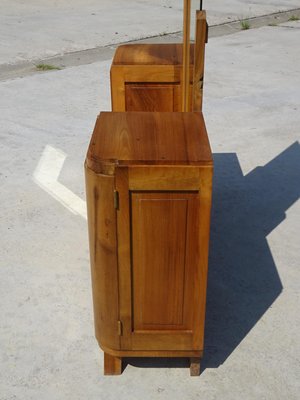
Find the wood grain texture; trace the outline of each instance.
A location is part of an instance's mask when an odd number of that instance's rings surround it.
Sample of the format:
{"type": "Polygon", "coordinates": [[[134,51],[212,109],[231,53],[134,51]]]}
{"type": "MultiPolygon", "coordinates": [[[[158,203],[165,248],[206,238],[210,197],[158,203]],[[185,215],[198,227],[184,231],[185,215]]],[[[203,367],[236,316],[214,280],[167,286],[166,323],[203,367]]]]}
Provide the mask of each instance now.
{"type": "MultiPolygon", "coordinates": [[[[120,358],[127,356],[170,356],[200,358],[203,350],[211,200],[213,164],[211,152],[202,113],[129,112],[125,113],[102,113],[96,123],[86,159],[86,177],[89,229],[96,333],[100,346],[108,355],[120,358]],[[114,202],[114,190],[118,192],[119,203],[114,202]],[[99,174],[98,171],[107,171],[110,175],[99,174]]],[[[107,358],[107,371],[120,371],[120,362],[107,358]]],[[[196,361],[192,370],[198,369],[196,361]]]]}
{"type": "MultiPolygon", "coordinates": [[[[160,83],[164,84],[169,83],[180,84],[182,76],[182,66],[167,65],[157,66],[155,68],[151,68],[147,65],[133,65],[131,66],[117,66],[111,69],[111,74],[115,79],[115,75],[119,76],[120,80],[123,80],[122,87],[129,83],[134,84],[147,82],[148,83],[155,84],[160,83]]],[[[191,66],[190,71],[190,79],[192,84],[193,74],[193,70],[191,66]]],[[[112,86],[112,90],[114,89],[112,86]]]]}
{"type": "Polygon", "coordinates": [[[96,123],[87,156],[87,165],[106,163],[110,161],[122,165],[200,165],[212,165],[212,156],[202,113],[148,113],[144,112],[110,113],[100,113],[96,123]]]}
{"type": "MultiPolygon", "coordinates": [[[[117,49],[111,69],[111,90],[112,110],[115,111],[182,111],[181,89],[182,73],[183,48],[182,44],[132,44],[121,46],[117,49]],[[157,88],[162,85],[168,94],[157,88]],[[171,87],[172,91],[173,96],[171,96],[171,87]]],[[[189,88],[190,104],[192,104],[193,80],[193,65],[194,49],[192,44],[190,51],[191,65],[189,69],[190,90],[189,88]]]]}
{"type": "Polygon", "coordinates": [[[162,166],[148,166],[137,165],[129,167],[129,190],[142,190],[175,191],[179,191],[183,188],[187,191],[198,191],[201,185],[200,176],[200,168],[197,166],[170,165],[162,166]]]}
{"type": "Polygon", "coordinates": [[[190,96],[189,95],[189,80],[190,58],[190,30],[191,8],[191,0],[184,0],[184,5],[183,28],[183,67],[182,90],[182,110],[180,111],[187,112],[190,110],[189,101],[190,96]]]}
{"type": "Polygon", "coordinates": [[[104,353],[104,375],[120,375],[122,372],[122,358],[113,356],[107,353],[104,353]]]}
{"type": "MultiPolygon", "coordinates": [[[[178,112],[182,111],[181,96],[181,88],[179,83],[156,83],[156,84],[144,82],[142,83],[129,83],[125,84],[125,107],[126,111],[168,112],[178,112]]],[[[193,86],[190,84],[189,95],[189,104],[192,104],[193,86]]]]}
{"type": "Polygon", "coordinates": [[[207,24],[205,11],[196,11],[196,25],[195,44],[190,44],[190,0],[185,0],[184,29],[184,44],[130,44],[119,46],[116,51],[111,68],[111,98],[113,111],[171,111],[175,112],[182,111],[201,111],[202,107],[203,89],[205,44],[207,40],[207,24]],[[161,85],[162,90],[158,90],[161,85]]]}
{"type": "Polygon", "coordinates": [[[199,225],[194,225],[195,232],[199,232],[199,261],[198,268],[194,268],[194,279],[195,285],[193,294],[194,298],[192,302],[196,302],[197,306],[195,310],[193,319],[194,321],[194,326],[201,326],[201,329],[195,329],[195,334],[193,337],[193,348],[203,349],[204,345],[204,325],[205,321],[206,299],[208,264],[210,230],[210,221],[212,197],[213,169],[211,165],[200,169],[200,176],[201,186],[200,191],[201,195],[200,199],[199,216],[199,225]]]}
{"type": "MultiPolygon", "coordinates": [[[[153,92],[152,89],[153,85],[173,85],[174,97],[169,106],[163,105],[175,112],[181,111],[181,90],[182,68],[181,66],[167,65],[157,66],[153,68],[146,65],[135,65],[131,66],[116,66],[111,68],[111,93],[112,111],[131,111],[126,107],[133,106],[132,99],[128,99],[126,95],[126,89],[128,94],[128,88],[132,85],[135,87],[139,86],[144,88],[145,91],[148,87],[151,92],[146,94],[150,99],[152,94],[156,95],[158,98],[158,93],[153,92]],[[174,108],[172,109],[172,103],[174,108]]],[[[193,69],[191,65],[190,70],[190,98],[192,101],[193,69]]],[[[145,108],[139,111],[153,111],[153,109],[147,109],[148,103],[147,101],[144,105],[145,108]]],[[[133,96],[139,94],[131,91],[129,95],[133,96]]],[[[159,98],[160,103],[164,101],[159,98]]],[[[163,96],[162,91],[159,96],[163,96]]],[[[139,108],[141,108],[141,104],[139,103],[139,108]]],[[[131,110],[135,112],[139,110],[131,110]]],[[[153,99],[150,104],[153,104],[153,99]]],[[[192,111],[191,107],[189,111],[192,111]]]]}
{"type": "Polygon", "coordinates": [[[116,212],[113,205],[114,177],[95,174],[95,172],[86,167],[85,169],[89,235],[90,249],[90,256],[92,281],[94,312],[95,331],[98,342],[113,349],[120,349],[120,340],[117,331],[117,322],[119,318],[118,289],[117,237],[116,228],[116,212]]]}
{"type": "MultiPolygon", "coordinates": [[[[197,194],[189,193],[132,193],[131,203],[132,207],[132,256],[133,294],[133,326],[134,332],[146,330],[191,330],[191,324],[190,307],[185,307],[189,302],[188,295],[193,289],[193,281],[189,280],[190,266],[186,265],[189,260],[187,253],[187,235],[195,215],[191,215],[193,208],[192,203],[199,200],[197,194]]],[[[196,250],[189,247],[189,251],[196,250]]]]}
{"type": "MultiPolygon", "coordinates": [[[[123,65],[148,65],[152,66],[157,65],[175,65],[182,66],[183,62],[183,46],[181,42],[177,44],[128,44],[122,45],[117,48],[114,56],[112,66],[123,65]]],[[[194,57],[194,45],[191,45],[190,52],[190,61],[193,65],[194,57]]]]}
{"type": "Polygon", "coordinates": [[[194,65],[193,88],[193,100],[192,111],[202,111],[203,93],[204,67],[205,55],[205,46],[207,38],[207,30],[206,11],[197,11],[196,16],[196,26],[195,39],[196,43],[194,47],[194,65]]]}
{"type": "Polygon", "coordinates": [[[166,193],[162,192],[152,193],[146,192],[137,197],[135,192],[131,192],[131,201],[129,197],[128,168],[118,167],[116,171],[118,177],[119,169],[122,175],[126,172],[127,190],[124,183],[116,186],[123,193],[120,197],[120,203],[124,203],[118,212],[118,228],[120,225],[120,243],[126,256],[121,253],[124,276],[119,279],[122,283],[122,293],[125,293],[124,310],[124,317],[120,316],[124,324],[124,334],[122,338],[122,350],[203,350],[205,306],[209,228],[210,197],[206,195],[211,189],[212,167],[200,167],[199,178],[201,183],[200,194],[194,193],[166,193]],[[182,212],[172,213],[172,209],[163,207],[156,214],[146,209],[145,219],[133,202],[141,198],[159,201],[169,199],[190,199],[186,217],[186,227],[184,227],[182,212]],[[184,270],[184,292],[184,299],[180,298],[179,280],[174,273],[174,263],[170,257],[172,246],[171,231],[175,237],[180,254],[177,258],[176,262],[184,257],[184,266],[178,267],[179,275],[184,270]],[[156,247],[156,235],[162,240],[160,230],[168,246],[163,247],[161,252],[156,247]],[[174,297],[173,303],[165,304],[166,300],[162,291],[165,286],[174,297]],[[183,324],[178,326],[179,307],[178,303],[182,306],[183,324]],[[146,309],[145,324],[143,312],[139,318],[140,307],[146,309]],[[185,242],[185,250],[181,249],[179,242],[185,242]],[[177,237],[182,231],[186,233],[184,238],[177,237]],[[177,319],[176,323],[170,324],[170,318],[177,319]],[[208,216],[202,215],[202,211],[208,213],[208,216]],[[146,285],[149,285],[150,292],[147,292],[146,285]],[[138,314],[137,324],[134,320],[138,314]],[[149,261],[149,254],[153,255],[149,261]],[[151,302],[151,289],[153,298],[151,302]],[[172,227],[175,222],[176,228],[172,227]]]}
{"type": "Polygon", "coordinates": [[[132,349],[132,300],[131,261],[130,222],[130,200],[128,188],[128,168],[124,167],[116,168],[116,189],[119,194],[119,208],[117,211],[117,230],[118,252],[119,290],[119,294],[120,298],[119,303],[119,316],[122,323],[122,336],[120,336],[121,344],[122,349],[132,349]]]}
{"type": "Polygon", "coordinates": [[[193,333],[188,331],[176,331],[172,330],[166,331],[159,330],[155,331],[149,331],[151,330],[138,333],[132,333],[132,350],[141,350],[164,351],[168,350],[171,351],[179,350],[184,351],[193,349],[193,333]]]}
{"type": "Polygon", "coordinates": [[[189,357],[187,358],[196,357],[203,357],[203,350],[115,350],[107,348],[104,346],[100,346],[103,351],[108,354],[112,355],[116,357],[189,357]]]}
{"type": "Polygon", "coordinates": [[[175,103],[177,106],[177,98],[176,100],[177,93],[175,85],[167,84],[144,84],[125,84],[126,111],[144,111],[146,110],[150,112],[156,111],[167,112],[174,112],[175,103]]]}

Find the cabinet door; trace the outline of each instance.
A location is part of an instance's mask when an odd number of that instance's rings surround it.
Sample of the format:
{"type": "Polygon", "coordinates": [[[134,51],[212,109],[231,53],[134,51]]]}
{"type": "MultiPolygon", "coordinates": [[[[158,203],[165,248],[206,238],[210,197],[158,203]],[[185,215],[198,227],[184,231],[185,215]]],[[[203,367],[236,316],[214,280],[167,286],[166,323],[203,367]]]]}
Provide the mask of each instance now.
{"type": "Polygon", "coordinates": [[[175,193],[136,193],[132,192],[131,197],[132,286],[132,296],[133,316],[132,321],[133,339],[133,349],[137,349],[152,345],[157,346],[162,345],[164,349],[168,346],[179,346],[185,349],[191,348],[191,343],[193,327],[193,277],[195,242],[198,238],[193,235],[193,221],[197,218],[198,198],[197,194],[175,193]],[[158,334],[167,334],[166,338],[160,337],[156,345],[152,343],[158,334]]]}
{"type": "Polygon", "coordinates": [[[128,192],[128,210],[120,204],[118,228],[119,246],[120,300],[121,304],[120,318],[124,328],[121,339],[122,350],[193,350],[202,349],[203,343],[205,292],[206,284],[205,267],[200,264],[200,220],[199,215],[200,197],[198,192],[134,192],[128,192]],[[126,232],[129,232],[129,241],[125,239],[126,232]],[[128,260],[124,259],[127,253],[128,260]]]}

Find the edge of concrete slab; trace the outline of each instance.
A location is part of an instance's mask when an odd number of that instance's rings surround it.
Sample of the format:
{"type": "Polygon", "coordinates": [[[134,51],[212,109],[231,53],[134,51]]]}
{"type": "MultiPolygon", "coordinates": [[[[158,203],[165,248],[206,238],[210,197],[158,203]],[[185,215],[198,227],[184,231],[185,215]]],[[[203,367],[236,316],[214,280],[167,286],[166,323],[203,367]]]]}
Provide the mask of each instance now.
{"type": "MultiPolygon", "coordinates": [[[[117,46],[121,44],[130,43],[172,43],[182,41],[182,32],[175,32],[164,34],[126,42],[122,42],[112,45],[101,46],[75,52],[67,53],[43,59],[32,60],[20,63],[12,64],[4,64],[0,65],[0,81],[24,77],[36,74],[46,73],[52,71],[41,71],[36,68],[37,64],[45,64],[52,65],[61,69],[89,64],[110,59],[113,55],[117,46]]],[[[213,38],[237,33],[243,30],[241,24],[243,21],[247,21],[249,25],[249,29],[256,29],[265,26],[276,26],[286,22],[290,21],[292,17],[300,18],[300,8],[278,12],[270,14],[233,21],[209,26],[209,37],[213,38]]]]}

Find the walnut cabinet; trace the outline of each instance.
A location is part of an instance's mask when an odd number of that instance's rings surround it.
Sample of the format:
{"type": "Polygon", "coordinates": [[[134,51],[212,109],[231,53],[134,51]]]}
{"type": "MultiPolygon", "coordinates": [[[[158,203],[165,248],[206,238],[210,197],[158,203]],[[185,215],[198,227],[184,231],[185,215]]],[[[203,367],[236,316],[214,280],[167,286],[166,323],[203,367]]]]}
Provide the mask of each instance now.
{"type": "MultiPolygon", "coordinates": [[[[112,111],[122,111],[177,112],[182,111],[183,57],[183,44],[166,43],[162,44],[126,44],[118,47],[115,54],[111,68],[111,89],[112,111]]],[[[196,15],[196,42],[190,46],[189,64],[188,68],[189,72],[189,102],[188,111],[202,111],[202,106],[205,44],[207,39],[206,11],[198,11],[196,15]]]]}
{"type": "Polygon", "coordinates": [[[104,374],[121,374],[123,357],[188,357],[191,361],[191,375],[198,375],[203,351],[207,272],[213,164],[211,152],[202,113],[136,112],[100,113],[96,123],[85,162],[91,266],[96,337],[104,353],[104,374]]]}

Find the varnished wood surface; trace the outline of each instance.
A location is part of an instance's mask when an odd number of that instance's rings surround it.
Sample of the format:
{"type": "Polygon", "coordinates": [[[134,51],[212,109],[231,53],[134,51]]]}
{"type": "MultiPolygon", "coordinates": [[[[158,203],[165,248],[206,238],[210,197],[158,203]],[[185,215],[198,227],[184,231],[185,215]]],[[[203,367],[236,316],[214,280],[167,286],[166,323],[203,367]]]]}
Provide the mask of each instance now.
{"type": "MultiPolygon", "coordinates": [[[[111,67],[111,91],[112,111],[163,111],[167,109],[176,112],[181,111],[181,88],[180,84],[182,77],[182,66],[176,65],[158,65],[154,66],[144,65],[130,65],[118,66],[111,67]],[[163,102],[168,101],[168,97],[165,97],[162,91],[153,91],[153,86],[161,85],[165,86],[171,85],[173,88],[173,98],[169,98],[170,103],[168,105],[164,104],[164,110],[158,110],[156,105],[154,109],[152,95],[155,94],[156,101],[163,102]],[[150,89],[146,99],[141,102],[141,93],[133,90],[139,88],[145,90],[150,89]],[[131,109],[135,106],[139,107],[136,109],[131,109]],[[162,99],[156,99],[161,96],[162,99]],[[130,86],[133,86],[132,91],[130,86]],[[135,99],[136,95],[139,98],[135,99]]],[[[193,69],[191,65],[190,70],[190,97],[192,100],[193,69]]]]}
{"type": "Polygon", "coordinates": [[[128,188],[128,168],[124,167],[122,168],[117,168],[115,179],[116,189],[119,194],[119,206],[117,212],[117,229],[118,251],[119,281],[119,294],[120,298],[119,309],[119,317],[123,327],[120,339],[122,349],[132,349],[132,281],[131,258],[131,244],[130,221],[130,194],[128,188]]]}
{"type": "Polygon", "coordinates": [[[190,97],[189,93],[190,89],[189,84],[189,80],[190,58],[190,30],[191,8],[191,0],[184,0],[184,6],[183,29],[183,75],[181,85],[182,83],[182,107],[181,111],[188,112],[190,109],[189,101],[190,97]]]}
{"type": "MultiPolygon", "coordinates": [[[[119,192],[120,202],[118,212],[118,252],[115,248],[115,239],[108,230],[110,225],[109,214],[114,220],[115,214],[113,196],[114,176],[100,176],[87,169],[87,193],[90,233],[92,274],[94,295],[96,336],[102,348],[120,356],[117,349],[140,351],[199,351],[203,350],[207,270],[212,180],[212,166],[199,167],[198,178],[201,183],[200,197],[193,202],[185,224],[178,216],[178,212],[169,216],[169,212],[150,214],[154,239],[157,233],[156,228],[163,231],[168,243],[173,241],[168,237],[176,234],[176,228],[164,232],[164,226],[174,220],[179,233],[185,232],[185,238],[181,238],[186,247],[180,253],[185,253],[184,278],[179,281],[185,280],[184,302],[178,288],[170,286],[168,277],[160,276],[160,271],[152,271],[152,264],[146,265],[149,260],[144,254],[135,253],[135,244],[144,246],[152,245],[149,232],[140,238],[145,243],[139,243],[136,235],[144,234],[139,225],[147,223],[147,212],[143,216],[143,210],[135,216],[134,205],[132,211],[129,206],[135,202],[130,200],[128,168],[117,168],[116,188],[119,192]],[[173,330],[169,318],[173,319],[172,323],[179,323],[178,307],[171,303],[171,318],[165,308],[160,314],[149,310],[152,306],[149,295],[136,299],[132,288],[140,285],[146,293],[145,285],[149,282],[150,289],[156,285],[175,294],[175,304],[177,302],[176,297],[179,293],[183,309],[182,313],[184,322],[183,326],[177,325],[178,332],[173,330]],[[146,302],[151,319],[157,317],[157,323],[148,325],[147,316],[144,324],[143,316],[136,326],[135,323],[134,304],[136,300],[146,302]],[[138,257],[137,264],[146,262],[144,270],[138,269],[137,281],[133,281],[135,274],[131,266],[131,247],[133,251],[133,262],[138,257]],[[153,272],[153,279],[158,281],[151,284],[151,275],[143,274],[147,268],[147,273],[153,272]],[[121,319],[122,329],[118,330],[117,318],[121,319]],[[131,226],[135,226],[133,233],[136,237],[131,238],[131,226]],[[118,277],[116,271],[116,261],[118,253],[118,277]],[[97,208],[101,214],[97,216],[97,208]],[[92,226],[94,219],[96,226],[92,226]],[[138,218],[143,221],[134,221],[138,218]],[[143,277],[140,283],[139,276],[143,277]],[[129,221],[132,214],[133,220],[129,221]],[[119,303],[117,290],[120,297],[119,303]],[[97,232],[102,230],[103,234],[97,232]]],[[[195,194],[173,192],[173,193],[133,193],[132,197],[162,201],[187,199],[195,194]]],[[[171,172],[172,168],[164,167],[164,176],[171,172]]],[[[168,267],[169,260],[163,256],[165,265],[161,268],[168,267]]],[[[155,180],[153,185],[147,188],[155,191],[155,180]]],[[[164,297],[158,307],[164,307],[164,297]]],[[[193,171],[196,167],[187,167],[193,171]]],[[[152,249],[158,253],[160,249],[152,249]]],[[[167,243],[166,248],[171,249],[167,243]]],[[[141,167],[130,167],[134,169],[141,167]]],[[[164,255],[168,257],[168,252],[164,255]]]]}
{"type": "Polygon", "coordinates": [[[205,50],[205,46],[207,38],[207,30],[206,11],[197,11],[196,16],[196,27],[195,38],[196,44],[194,47],[195,54],[194,55],[194,65],[193,88],[193,100],[192,111],[199,111],[202,109],[203,93],[204,68],[205,50]]]}
{"type": "Polygon", "coordinates": [[[87,167],[85,169],[89,235],[93,297],[95,330],[97,340],[102,344],[113,349],[120,349],[120,339],[117,329],[117,324],[119,313],[118,290],[118,273],[117,250],[116,213],[114,206],[113,196],[114,192],[114,176],[97,175],[87,167]]]}
{"type": "Polygon", "coordinates": [[[106,353],[112,355],[116,357],[169,357],[186,357],[195,358],[203,356],[203,351],[201,350],[144,350],[114,350],[107,348],[104,346],[99,344],[100,348],[106,353]]]}
{"type": "Polygon", "coordinates": [[[131,194],[132,234],[132,263],[133,285],[133,309],[134,321],[133,330],[138,335],[138,331],[159,330],[192,330],[192,312],[190,295],[193,291],[194,282],[190,279],[194,261],[188,256],[187,251],[195,253],[197,249],[192,247],[189,242],[194,240],[197,244],[197,236],[190,237],[191,226],[197,218],[196,211],[199,200],[198,193],[155,193],[135,192],[131,194]]]}
{"type": "Polygon", "coordinates": [[[92,169],[97,169],[97,165],[110,161],[119,165],[136,165],[140,164],[165,165],[212,165],[212,156],[204,121],[201,113],[148,113],[140,112],[118,113],[105,113],[100,114],[96,123],[87,156],[87,165],[92,169]]]}
{"type": "MultiPolygon", "coordinates": [[[[164,83],[156,84],[144,82],[142,83],[129,83],[125,84],[125,103],[126,111],[136,111],[159,112],[182,112],[181,95],[181,87],[179,83],[164,83]]],[[[190,84],[189,91],[189,104],[192,104],[193,86],[190,84]]]]}
{"type": "MultiPolygon", "coordinates": [[[[111,68],[111,98],[113,111],[173,111],[175,112],[182,111],[182,91],[181,91],[183,52],[182,44],[133,44],[121,46],[116,50],[114,61],[111,68]],[[160,85],[164,90],[159,90],[160,85]]],[[[192,104],[193,78],[193,61],[194,53],[193,46],[191,46],[190,55],[191,63],[189,70],[190,89],[189,87],[190,104],[192,104]]]]}
{"type": "Polygon", "coordinates": [[[110,355],[111,354],[105,353],[104,354],[104,375],[120,375],[122,372],[122,358],[110,355]]]}
{"type": "MultiPolygon", "coordinates": [[[[201,111],[202,107],[205,44],[207,37],[205,11],[197,11],[195,44],[189,44],[190,12],[187,8],[185,15],[184,44],[129,44],[118,47],[115,54],[111,69],[111,99],[113,111],[171,111],[175,112],[182,111],[201,111]],[[160,85],[163,90],[158,90],[160,85]]],[[[190,0],[184,1],[190,4],[190,0]]]]}
{"type": "MultiPolygon", "coordinates": [[[[142,350],[146,349],[155,351],[162,350],[171,350],[169,351],[178,350],[188,350],[193,349],[193,333],[190,331],[177,331],[171,330],[167,331],[161,330],[154,331],[146,331],[138,333],[132,333],[132,350],[142,350]]],[[[194,350],[200,350],[198,347],[194,350]]]]}
{"type": "Polygon", "coordinates": [[[179,191],[183,188],[187,191],[199,191],[201,184],[201,172],[204,167],[200,168],[195,166],[173,166],[133,166],[128,168],[129,176],[129,190],[146,190],[169,191],[179,191]]]}
{"type": "MultiPolygon", "coordinates": [[[[199,167],[198,176],[200,188],[199,194],[190,193],[195,197],[187,211],[186,227],[177,214],[170,216],[169,212],[159,213],[150,213],[152,226],[147,227],[145,232],[140,227],[148,222],[147,209],[136,213],[135,200],[139,198],[139,194],[131,191],[131,200],[129,190],[130,172],[141,167],[116,167],[116,187],[119,192],[120,203],[118,213],[118,234],[120,285],[120,318],[123,323],[123,334],[121,338],[121,350],[199,350],[203,350],[206,284],[208,246],[209,238],[209,228],[212,182],[212,166],[199,167]],[[159,229],[167,235],[184,232],[185,251],[181,249],[181,253],[185,253],[184,272],[184,300],[180,300],[183,308],[183,324],[171,327],[168,311],[161,310],[157,315],[156,323],[148,324],[149,319],[154,319],[155,312],[151,312],[151,307],[155,307],[155,302],[150,304],[151,295],[148,295],[145,284],[155,289],[155,284],[162,289],[169,290],[176,299],[179,288],[169,286],[168,275],[155,270],[155,257],[147,258],[144,249],[148,246],[150,250],[156,234],[159,236],[159,229]],[[136,324],[135,319],[143,307],[143,301],[147,310],[144,325],[144,315],[138,316],[136,324]],[[175,220],[176,229],[166,230],[171,218],[175,220]],[[151,281],[151,274],[153,274],[153,285],[151,281]],[[143,299],[143,291],[147,295],[143,299]],[[142,215],[145,210],[146,216],[142,215]]],[[[188,198],[189,193],[150,193],[156,190],[155,182],[148,187],[148,191],[140,196],[160,202],[167,198],[174,199],[188,198]]],[[[164,261],[163,269],[167,270],[173,263],[168,260],[168,251],[163,255],[158,248],[152,249],[152,253],[156,252],[164,261]]],[[[174,318],[178,318],[178,307],[171,303],[172,311],[174,318]]],[[[164,175],[172,174],[172,168],[165,167],[164,175]]],[[[162,295],[161,304],[156,307],[166,308],[162,295]]],[[[167,247],[171,254],[171,248],[168,243],[167,247]]],[[[167,237],[167,243],[173,241],[167,237]]],[[[147,174],[144,179],[148,181],[147,174]]],[[[178,273],[182,271],[179,266],[178,273]]]]}
{"type": "Polygon", "coordinates": [[[198,223],[193,224],[194,231],[193,235],[197,235],[199,232],[199,240],[198,253],[188,253],[197,258],[199,255],[199,268],[193,268],[194,289],[193,294],[194,297],[192,303],[197,304],[193,318],[195,330],[194,331],[195,333],[193,337],[193,348],[204,349],[204,325],[205,321],[206,299],[208,263],[210,228],[210,221],[212,196],[213,171],[212,167],[205,167],[200,169],[201,181],[200,195],[201,194],[200,202],[198,223]],[[202,328],[196,329],[197,326],[202,328]]]}
{"type": "Polygon", "coordinates": [[[178,85],[164,84],[148,84],[145,83],[141,84],[125,84],[126,110],[129,111],[140,111],[159,112],[157,111],[166,112],[173,112],[176,107],[176,103],[178,96],[177,90],[178,85]]]}
{"type": "MultiPolygon", "coordinates": [[[[209,234],[213,162],[202,113],[129,112],[125,113],[102,113],[96,123],[86,161],[87,196],[96,336],[100,345],[107,354],[117,359],[107,357],[105,370],[107,374],[120,373],[122,356],[177,356],[199,358],[203,351],[209,234]],[[114,191],[118,192],[119,202],[117,206],[114,200],[114,191]],[[98,173],[106,171],[107,175],[98,173]]],[[[197,374],[198,362],[193,362],[191,373],[197,374]]]]}
{"type": "MultiPolygon", "coordinates": [[[[120,65],[183,65],[183,46],[181,42],[177,44],[128,44],[119,46],[116,50],[113,61],[113,66],[120,65]]],[[[190,63],[193,64],[194,60],[194,46],[192,43],[190,50],[190,63]]]]}

